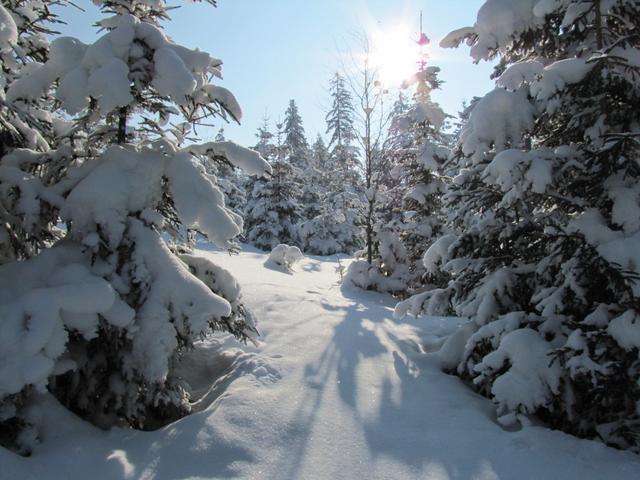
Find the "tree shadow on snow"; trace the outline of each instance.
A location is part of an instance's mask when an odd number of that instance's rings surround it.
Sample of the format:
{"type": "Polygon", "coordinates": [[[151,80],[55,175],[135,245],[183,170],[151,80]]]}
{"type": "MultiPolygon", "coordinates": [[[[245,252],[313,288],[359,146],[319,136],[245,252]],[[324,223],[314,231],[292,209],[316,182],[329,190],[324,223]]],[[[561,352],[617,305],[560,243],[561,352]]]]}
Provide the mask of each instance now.
{"type": "MultiPolygon", "coordinates": [[[[394,382],[392,377],[385,378],[382,387],[378,416],[363,423],[365,437],[372,456],[390,456],[419,472],[446,478],[473,478],[486,474],[490,478],[504,478],[496,469],[495,463],[474,453],[478,450],[477,439],[466,435],[469,425],[457,417],[465,417],[470,408],[474,408],[474,415],[481,414],[478,407],[484,410],[485,415],[490,416],[493,412],[487,401],[470,390],[462,390],[462,396],[450,397],[451,390],[443,389],[442,379],[433,382],[434,367],[427,366],[425,357],[416,348],[387,332],[391,340],[399,348],[391,352],[395,376],[400,381],[394,382]]],[[[446,382],[461,382],[456,377],[447,377],[446,382]]],[[[438,371],[437,375],[445,375],[438,371]]]]}
{"type": "Polygon", "coordinates": [[[314,262],[307,262],[301,267],[304,271],[312,273],[321,271],[321,263],[317,261],[312,261],[314,262]]]}
{"type": "Polygon", "coordinates": [[[264,268],[280,273],[288,275],[293,275],[293,271],[291,270],[285,266],[279,265],[275,263],[271,260],[267,259],[263,264],[264,268]]]}
{"type": "MultiPolygon", "coordinates": [[[[399,338],[387,328],[378,328],[392,318],[392,309],[396,302],[391,296],[342,286],[342,295],[351,301],[346,307],[323,303],[321,307],[330,312],[337,313],[343,318],[334,328],[333,334],[319,360],[305,366],[305,378],[312,392],[301,407],[297,418],[306,440],[297,444],[296,463],[284,478],[296,478],[324,393],[334,380],[342,403],[352,409],[361,424],[368,449],[372,457],[391,457],[415,472],[417,478],[425,474],[446,478],[467,478],[494,471],[494,466],[490,461],[473,455],[476,446],[461,431],[454,435],[447,435],[450,419],[436,412],[425,412],[425,400],[432,395],[441,396],[440,404],[454,404],[459,402],[461,407],[477,394],[472,392],[457,399],[446,398],[446,392],[439,392],[419,363],[424,357],[419,344],[399,338]],[[361,413],[358,405],[362,405],[362,399],[357,396],[372,394],[358,385],[358,371],[361,361],[380,356],[380,367],[386,370],[392,361],[393,373],[383,379],[382,385],[372,387],[378,392],[379,404],[377,415],[361,413]]],[[[451,377],[452,382],[459,381],[451,377]]]]}
{"type": "Polygon", "coordinates": [[[388,313],[387,304],[371,304],[356,302],[344,307],[331,305],[323,301],[320,306],[329,312],[342,312],[342,320],[334,328],[333,334],[319,360],[306,365],[304,373],[308,394],[302,401],[293,417],[295,423],[291,427],[291,450],[288,454],[287,470],[279,472],[278,478],[284,480],[292,480],[300,478],[300,472],[309,440],[324,396],[332,381],[337,384],[337,390],[343,403],[355,411],[357,399],[357,367],[363,359],[385,354],[387,350],[373,331],[365,327],[364,321],[381,322],[388,313]]]}
{"type": "Polygon", "coordinates": [[[343,288],[343,294],[354,302],[346,306],[335,306],[325,302],[321,304],[324,309],[333,313],[342,312],[342,321],[334,327],[333,335],[319,361],[314,364],[310,364],[305,367],[305,378],[311,383],[328,381],[331,374],[335,371],[338,390],[341,400],[350,407],[355,408],[357,399],[357,369],[362,360],[385,354],[388,350],[375,332],[366,326],[365,322],[380,323],[390,314],[384,298],[376,298],[377,303],[369,302],[361,302],[358,295],[346,296],[356,292],[343,288]]]}
{"type": "Polygon", "coordinates": [[[198,413],[176,422],[153,434],[144,431],[121,443],[121,453],[127,452],[124,461],[113,456],[108,457],[110,461],[118,461],[127,465],[123,470],[132,469],[126,478],[152,478],[156,480],[169,480],[179,478],[237,478],[238,474],[236,467],[243,463],[253,463],[257,460],[248,450],[226,439],[223,433],[219,433],[213,425],[207,424],[203,426],[204,420],[200,417],[207,413],[198,413]],[[137,435],[153,435],[154,441],[144,442],[137,435]]]}

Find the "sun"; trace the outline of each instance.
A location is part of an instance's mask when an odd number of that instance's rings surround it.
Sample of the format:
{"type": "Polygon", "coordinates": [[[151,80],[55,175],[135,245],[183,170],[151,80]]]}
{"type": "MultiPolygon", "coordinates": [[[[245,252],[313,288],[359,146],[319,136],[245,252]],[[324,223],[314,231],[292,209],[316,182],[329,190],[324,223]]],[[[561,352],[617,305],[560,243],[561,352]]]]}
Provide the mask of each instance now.
{"type": "Polygon", "coordinates": [[[372,35],[370,61],[372,66],[376,69],[384,86],[390,88],[398,88],[417,71],[420,58],[420,48],[413,37],[415,36],[407,25],[400,24],[386,30],[378,29],[372,35]]]}

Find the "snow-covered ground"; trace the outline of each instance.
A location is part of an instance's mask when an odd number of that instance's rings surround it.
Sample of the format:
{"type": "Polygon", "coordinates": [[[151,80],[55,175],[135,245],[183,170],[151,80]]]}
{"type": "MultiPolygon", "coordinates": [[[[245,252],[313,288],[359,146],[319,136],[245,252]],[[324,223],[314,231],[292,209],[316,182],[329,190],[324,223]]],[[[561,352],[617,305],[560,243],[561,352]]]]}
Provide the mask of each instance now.
{"type": "Polygon", "coordinates": [[[340,288],[337,258],[304,258],[290,273],[264,266],[267,256],[247,248],[238,257],[215,251],[201,251],[238,276],[247,301],[259,318],[263,344],[240,349],[228,340],[210,342],[196,355],[186,359],[184,372],[201,398],[193,415],[152,433],[117,428],[105,433],[77,419],[49,398],[43,398],[44,441],[31,458],[22,458],[0,448],[0,479],[171,479],[194,478],[301,479],[608,479],[636,479],[640,477],[640,457],[536,426],[508,432],[497,423],[491,403],[471,391],[456,378],[441,373],[427,350],[437,349],[443,336],[459,326],[455,319],[438,318],[410,320],[402,324],[392,320],[393,299],[377,294],[340,288]],[[221,377],[211,388],[209,379],[221,377]]]}

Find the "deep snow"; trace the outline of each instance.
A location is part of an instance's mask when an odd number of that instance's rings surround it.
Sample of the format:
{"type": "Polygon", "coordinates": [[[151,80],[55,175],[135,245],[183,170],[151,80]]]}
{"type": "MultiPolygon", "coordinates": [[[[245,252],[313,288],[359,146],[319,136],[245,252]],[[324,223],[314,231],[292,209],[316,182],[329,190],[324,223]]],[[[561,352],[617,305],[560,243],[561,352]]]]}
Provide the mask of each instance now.
{"type": "Polygon", "coordinates": [[[229,339],[218,338],[185,360],[183,372],[200,398],[192,415],[153,433],[116,428],[106,433],[80,421],[48,397],[42,398],[43,442],[31,458],[22,458],[0,448],[0,479],[130,479],[235,478],[260,479],[582,479],[637,479],[640,475],[640,457],[611,449],[597,442],[581,440],[536,425],[509,432],[497,423],[491,402],[475,394],[458,379],[441,373],[431,352],[438,349],[443,337],[460,326],[460,320],[442,318],[393,320],[394,301],[388,296],[341,287],[337,258],[305,258],[289,272],[263,266],[268,256],[247,248],[238,257],[215,251],[200,251],[234,273],[242,285],[246,301],[258,318],[262,344],[240,348],[229,339]],[[209,380],[221,377],[212,387],[209,380]]]}

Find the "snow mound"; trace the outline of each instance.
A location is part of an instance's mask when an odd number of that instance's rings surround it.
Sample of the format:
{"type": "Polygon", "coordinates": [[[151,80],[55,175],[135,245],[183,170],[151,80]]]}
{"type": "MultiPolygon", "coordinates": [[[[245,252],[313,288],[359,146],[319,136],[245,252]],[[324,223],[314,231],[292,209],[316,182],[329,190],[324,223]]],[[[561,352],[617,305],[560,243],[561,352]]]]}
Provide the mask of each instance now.
{"type": "Polygon", "coordinates": [[[406,288],[406,279],[402,278],[402,274],[396,275],[386,275],[384,271],[379,268],[375,265],[370,265],[366,260],[359,260],[351,263],[348,268],[345,277],[345,284],[354,286],[364,290],[374,290],[380,292],[392,293],[402,291],[406,288]]]}
{"type": "Polygon", "coordinates": [[[279,244],[271,252],[265,265],[270,266],[275,266],[286,269],[287,271],[291,271],[293,265],[302,260],[304,256],[298,247],[284,244],[279,244]]]}
{"type": "Polygon", "coordinates": [[[206,410],[228,389],[232,382],[242,377],[249,377],[258,384],[265,385],[273,384],[282,378],[279,370],[269,364],[268,360],[258,353],[244,351],[237,348],[228,348],[228,342],[213,339],[199,343],[197,348],[185,354],[181,360],[176,372],[188,384],[192,393],[190,399],[191,409],[193,413],[206,410]]]}

